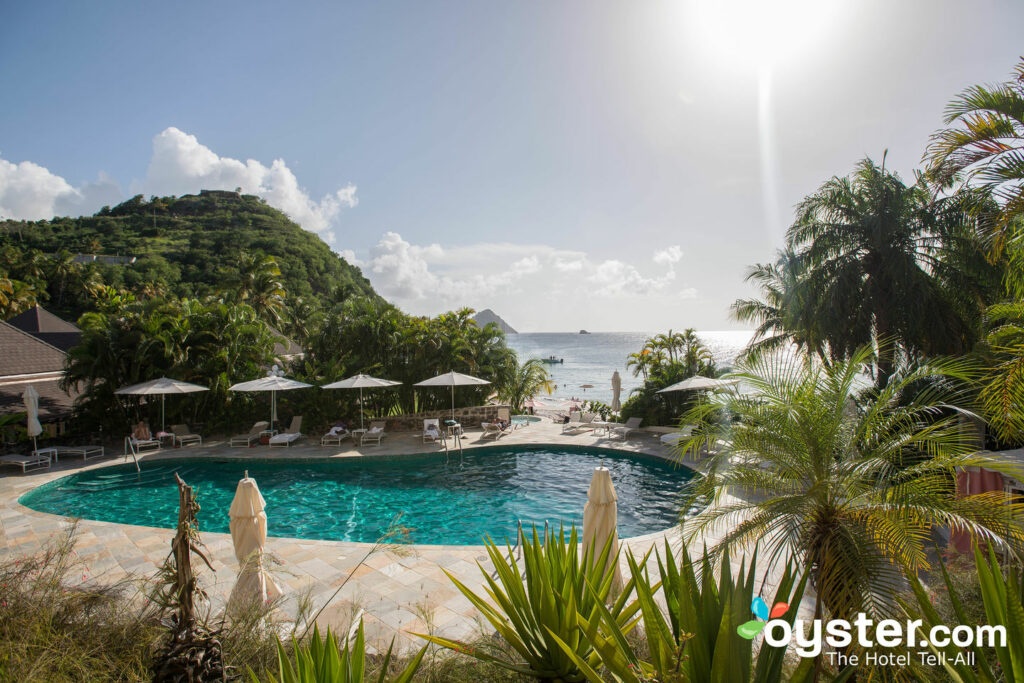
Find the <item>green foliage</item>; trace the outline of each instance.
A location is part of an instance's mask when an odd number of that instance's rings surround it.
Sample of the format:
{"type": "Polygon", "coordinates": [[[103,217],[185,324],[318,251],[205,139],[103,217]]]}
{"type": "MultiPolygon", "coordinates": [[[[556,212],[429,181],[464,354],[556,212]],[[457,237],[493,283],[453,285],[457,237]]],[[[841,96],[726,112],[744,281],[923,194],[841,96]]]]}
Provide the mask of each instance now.
{"type": "Polygon", "coordinates": [[[487,598],[477,594],[449,574],[451,580],[513,649],[518,657],[510,660],[504,652],[492,653],[462,642],[431,635],[417,634],[431,642],[506,669],[543,680],[578,682],[586,678],[580,662],[592,667],[600,658],[581,631],[579,624],[598,620],[601,609],[621,628],[626,629],[636,609],[626,609],[626,600],[634,587],[631,579],[608,609],[605,605],[611,595],[614,572],[606,571],[611,545],[607,545],[594,557],[589,549],[580,557],[576,528],[572,527],[567,541],[563,529],[541,541],[534,527],[531,538],[523,533],[520,540],[524,569],[521,573],[511,548],[507,546],[507,555],[488,538],[487,543],[488,554],[495,568],[497,580],[480,566],[485,579],[487,598]]]}
{"type": "Polygon", "coordinates": [[[272,361],[274,344],[277,339],[252,308],[244,304],[232,305],[213,300],[154,300],[111,304],[111,313],[87,313],[79,321],[83,331],[82,342],[68,352],[65,380],[66,385],[76,384],[82,392],[77,408],[78,416],[85,425],[102,426],[108,433],[123,434],[130,423],[142,416],[154,427],[159,424],[160,402],[149,401],[143,409],[137,397],[117,397],[114,393],[119,387],[167,376],[209,387],[210,391],[166,400],[168,425],[178,420],[190,423],[202,422],[209,426],[236,426],[250,420],[254,403],[259,397],[227,391],[231,384],[261,376],[272,361]]]}
{"type": "MultiPolygon", "coordinates": [[[[301,643],[293,641],[294,664],[282,644],[278,640],[279,678],[269,678],[274,683],[364,683],[366,670],[366,654],[362,619],[360,620],[354,642],[351,646],[347,641],[339,647],[338,639],[329,628],[323,639],[315,626],[310,639],[301,643]]],[[[408,683],[419,666],[426,650],[425,646],[407,665],[400,674],[390,680],[391,683],[408,683]]],[[[384,683],[392,657],[393,641],[380,666],[377,683],[384,683]]],[[[253,683],[258,683],[259,679],[251,673],[253,683]]]]}
{"type": "MultiPolygon", "coordinates": [[[[1002,567],[993,549],[989,548],[987,555],[975,548],[975,562],[985,614],[984,624],[1005,626],[1006,642],[991,648],[972,645],[965,648],[951,644],[943,648],[930,643],[928,647],[933,653],[946,655],[944,666],[949,675],[955,680],[968,683],[1024,680],[1024,580],[1019,566],[1002,567]],[[974,664],[958,663],[956,658],[966,650],[973,654],[974,664]]],[[[938,625],[944,625],[951,629],[959,623],[974,628],[983,622],[967,613],[946,565],[941,564],[943,580],[956,617],[952,622],[936,610],[932,598],[916,576],[907,577],[917,604],[907,601],[901,601],[903,608],[911,618],[921,618],[925,632],[938,625]]]]}
{"type": "MultiPolygon", "coordinates": [[[[515,353],[505,345],[504,334],[493,324],[479,328],[472,319],[472,309],[461,309],[431,318],[406,315],[392,305],[371,299],[360,298],[350,300],[326,312],[319,330],[310,340],[308,357],[296,368],[296,377],[315,384],[321,384],[359,373],[369,374],[403,383],[391,389],[364,392],[366,416],[386,415],[448,408],[451,404],[451,391],[449,387],[421,388],[412,386],[417,382],[452,370],[489,380],[491,385],[456,387],[455,395],[456,406],[481,405],[492,391],[508,392],[517,368],[515,353]]],[[[358,421],[356,402],[359,392],[333,391],[303,396],[288,396],[286,401],[316,402],[309,408],[334,411],[324,418],[353,417],[358,421]]]]}
{"type": "Polygon", "coordinates": [[[912,573],[928,567],[927,552],[934,527],[954,527],[984,539],[1005,540],[1016,553],[1024,547],[1024,504],[1008,502],[1002,492],[955,497],[955,474],[958,468],[981,467],[1019,477],[1018,468],[994,455],[976,451],[971,432],[948,407],[962,400],[956,385],[974,377],[970,364],[960,361],[923,365],[894,376],[881,390],[862,389],[862,371],[872,360],[870,351],[862,348],[847,362],[828,365],[764,357],[745,362],[733,376],[745,382],[750,393],[720,392],[692,410],[686,419],[702,428],[679,448],[679,454],[706,447],[716,451],[691,495],[707,495],[714,502],[689,521],[689,539],[697,538],[714,525],[724,525],[726,532],[714,551],[760,542],[772,558],[793,557],[811,569],[822,611],[840,619],[860,611],[875,615],[889,613],[902,578],[899,569],[912,573]],[[735,418],[725,422],[709,418],[724,411],[735,418]],[[727,491],[744,493],[726,498],[727,491]]]}
{"type": "MultiPolygon", "coordinates": [[[[750,681],[772,683],[793,679],[783,673],[785,649],[762,644],[755,658],[753,654],[753,639],[740,635],[741,626],[764,623],[751,620],[751,607],[755,594],[755,554],[747,571],[744,564],[734,578],[727,558],[722,563],[717,584],[711,559],[706,552],[699,564],[692,562],[684,544],[681,548],[681,562],[677,563],[666,540],[664,560],[657,554],[659,581],[652,586],[645,564],[627,554],[649,658],[645,658],[629,643],[627,629],[622,629],[606,610],[600,610],[600,620],[579,623],[587,639],[598,653],[604,670],[618,682],[631,683],[653,680],[665,683],[676,681],[750,681]],[[668,617],[654,597],[661,588],[668,617]]],[[[788,566],[777,588],[771,605],[783,603],[789,606],[784,618],[793,625],[807,580],[806,572],[800,581],[788,566]]],[[[606,681],[591,667],[587,678],[593,683],[606,681]]]]}
{"type": "Polygon", "coordinates": [[[1024,435],[1024,303],[1005,303],[991,306],[987,312],[989,327],[985,345],[981,349],[988,361],[988,370],[980,396],[990,428],[999,439],[1007,441],[1019,441],[1024,435]]]}
{"type": "Polygon", "coordinates": [[[687,392],[663,394],[658,393],[661,389],[696,375],[714,377],[718,371],[711,353],[702,343],[692,327],[681,333],[670,331],[666,334],[660,334],[647,340],[641,351],[629,355],[627,367],[632,368],[634,376],[644,375],[644,385],[635,390],[622,406],[620,419],[625,420],[631,417],[642,417],[646,425],[667,425],[676,423],[680,417],[700,396],[695,392],[687,392]]]}
{"type": "Polygon", "coordinates": [[[921,176],[908,186],[895,174],[865,158],[848,177],[833,177],[801,202],[776,263],[755,266],[747,277],[762,287],[761,299],[737,301],[732,308],[738,319],[758,325],[754,349],[775,350],[790,342],[830,360],[848,359],[860,345],[873,344],[879,351],[874,363],[879,385],[893,372],[899,356],[913,359],[920,355],[963,354],[977,341],[983,306],[1000,294],[1004,264],[986,261],[973,218],[962,195],[942,196],[921,176]]]}
{"type": "Polygon", "coordinates": [[[549,374],[543,362],[538,359],[530,359],[520,365],[514,358],[514,363],[507,381],[499,390],[499,398],[509,404],[513,413],[521,413],[523,409],[523,404],[530,398],[542,390],[550,394],[552,390],[549,374]]]}
{"type": "MultiPolygon", "coordinates": [[[[290,299],[302,297],[322,308],[349,297],[377,297],[358,269],[333,252],[317,235],[303,229],[258,197],[230,192],[204,191],[197,195],[143,199],[140,195],[94,216],[36,221],[0,221],[0,269],[44,293],[39,299],[59,316],[72,320],[94,309],[89,289],[103,284],[152,296],[202,297],[217,293],[227,285],[241,285],[257,272],[247,268],[246,258],[258,259],[271,255],[281,273],[273,276],[290,299]],[[70,260],[74,252],[136,258],[135,263],[93,263],[81,265],[70,260]]],[[[248,300],[261,315],[264,301],[248,300]]]]}

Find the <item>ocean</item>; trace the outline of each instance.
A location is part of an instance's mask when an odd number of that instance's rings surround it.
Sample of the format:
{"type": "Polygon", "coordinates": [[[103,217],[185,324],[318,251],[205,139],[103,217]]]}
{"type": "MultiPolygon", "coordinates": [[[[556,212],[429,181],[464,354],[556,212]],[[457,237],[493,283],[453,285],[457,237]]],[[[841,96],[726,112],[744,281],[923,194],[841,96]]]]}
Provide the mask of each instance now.
{"type": "MultiPolygon", "coordinates": [[[[639,352],[652,333],[640,332],[605,333],[596,332],[589,334],[567,333],[523,333],[506,335],[506,342],[517,354],[521,362],[531,358],[547,358],[551,356],[564,359],[564,363],[546,365],[556,387],[551,397],[557,399],[595,400],[607,403],[612,401],[611,375],[617,369],[622,379],[622,393],[620,399],[624,402],[632,390],[642,385],[642,377],[636,377],[625,367],[628,354],[639,352]],[[582,384],[592,384],[593,388],[582,388],[582,384]]],[[[751,338],[752,331],[699,331],[698,335],[713,355],[719,367],[730,366],[751,338]]]]}

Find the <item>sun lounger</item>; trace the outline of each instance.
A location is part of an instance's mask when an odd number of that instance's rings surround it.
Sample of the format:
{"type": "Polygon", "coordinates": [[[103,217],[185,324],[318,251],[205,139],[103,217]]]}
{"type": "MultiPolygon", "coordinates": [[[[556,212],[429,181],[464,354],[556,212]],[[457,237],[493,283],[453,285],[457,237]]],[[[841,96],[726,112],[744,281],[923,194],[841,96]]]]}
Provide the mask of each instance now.
{"type": "Polygon", "coordinates": [[[145,450],[159,450],[161,445],[160,439],[139,439],[132,436],[127,436],[124,442],[124,453],[126,457],[130,453],[139,453],[145,450]]]}
{"type": "Polygon", "coordinates": [[[340,446],[343,439],[352,437],[348,429],[338,427],[334,427],[325,434],[321,439],[321,446],[340,446]]]}
{"type": "Polygon", "coordinates": [[[182,447],[188,444],[196,443],[202,446],[202,439],[201,435],[191,433],[187,425],[183,424],[180,424],[171,426],[171,430],[175,444],[182,447]]]}
{"type": "Polygon", "coordinates": [[[592,423],[596,418],[596,414],[590,413],[582,413],[577,411],[572,413],[568,423],[563,424],[562,433],[577,433],[584,430],[594,429],[592,423]]]}
{"type": "Polygon", "coordinates": [[[423,442],[436,442],[444,438],[440,430],[440,422],[438,418],[423,419],[423,434],[422,436],[423,442]]]}
{"type": "Polygon", "coordinates": [[[630,417],[624,425],[611,428],[609,432],[609,437],[620,436],[624,439],[628,437],[632,433],[638,430],[642,422],[642,418],[638,417],[630,417]]]}
{"type": "Polygon", "coordinates": [[[231,438],[229,443],[230,447],[249,447],[255,443],[258,443],[261,435],[269,426],[268,421],[260,421],[255,423],[248,433],[243,435],[238,435],[231,438]]]}
{"type": "Polygon", "coordinates": [[[385,421],[375,421],[371,423],[369,430],[363,434],[360,441],[360,445],[365,445],[368,441],[372,442],[376,445],[379,445],[381,440],[386,434],[384,430],[386,425],[385,421]]]}
{"type": "Polygon", "coordinates": [[[57,447],[58,455],[78,455],[82,457],[84,461],[92,457],[102,457],[105,451],[103,446],[90,445],[84,446],[72,446],[74,447],[61,446],[57,447]]]}
{"type": "Polygon", "coordinates": [[[24,473],[38,469],[49,469],[51,466],[51,461],[49,457],[44,455],[31,455],[9,454],[0,456],[0,464],[6,464],[20,466],[24,473]]]}
{"type": "Polygon", "coordinates": [[[302,416],[294,416],[290,425],[286,431],[277,434],[270,437],[269,444],[272,447],[290,447],[291,444],[303,436],[301,433],[301,428],[302,416]]]}
{"type": "Polygon", "coordinates": [[[504,434],[508,433],[508,427],[503,428],[501,424],[496,422],[492,423],[486,422],[482,422],[481,425],[484,431],[482,437],[483,438],[493,438],[497,440],[504,434]]]}

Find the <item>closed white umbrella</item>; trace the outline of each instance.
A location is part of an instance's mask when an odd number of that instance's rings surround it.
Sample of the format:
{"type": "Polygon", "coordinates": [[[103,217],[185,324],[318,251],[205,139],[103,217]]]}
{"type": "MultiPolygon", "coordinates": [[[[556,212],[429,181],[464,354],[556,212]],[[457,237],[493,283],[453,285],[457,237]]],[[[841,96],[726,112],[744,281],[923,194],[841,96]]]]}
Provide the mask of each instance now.
{"type": "Polygon", "coordinates": [[[697,390],[711,390],[718,389],[738,384],[739,379],[724,379],[710,378],[699,376],[694,376],[687,379],[660,390],[658,393],[665,393],[678,391],[697,390]]]}
{"type": "Polygon", "coordinates": [[[120,388],[114,392],[120,395],[161,395],[161,431],[165,431],[165,395],[170,394],[181,394],[208,391],[207,387],[165,377],[120,388]]]}
{"type": "Polygon", "coordinates": [[[42,427],[38,419],[39,401],[39,395],[36,389],[32,385],[28,385],[23,393],[23,400],[27,414],[27,422],[26,426],[28,435],[33,438],[33,451],[38,450],[37,445],[37,438],[42,432],[42,427]]]}
{"type": "Polygon", "coordinates": [[[240,565],[239,576],[227,602],[229,610],[242,609],[253,604],[260,604],[281,595],[281,590],[270,576],[264,564],[264,556],[267,534],[267,519],[264,500],[254,479],[250,478],[247,471],[246,476],[238,482],[234,498],[229,509],[230,529],[235,555],[240,565]]]}
{"type": "Polygon", "coordinates": [[[314,385],[293,380],[276,374],[272,374],[255,380],[239,383],[228,388],[232,391],[257,392],[270,391],[272,396],[271,407],[271,428],[273,428],[276,421],[276,392],[310,387],[314,385]]]}
{"type": "Polygon", "coordinates": [[[484,385],[490,384],[489,381],[452,371],[415,384],[414,386],[436,387],[441,386],[451,386],[452,420],[454,420],[454,386],[484,385]]]}
{"type": "Polygon", "coordinates": [[[358,388],[360,392],[360,427],[363,428],[364,424],[363,422],[364,418],[362,409],[363,401],[363,388],[376,388],[389,387],[402,384],[400,382],[377,378],[370,376],[361,374],[357,374],[349,378],[321,386],[324,389],[351,389],[358,388]]]}
{"type": "Polygon", "coordinates": [[[589,549],[593,560],[597,559],[611,538],[606,570],[614,566],[613,591],[622,585],[621,571],[618,565],[617,506],[617,497],[609,470],[604,467],[596,467],[588,491],[588,498],[583,515],[583,536],[582,540],[584,552],[589,549]]]}
{"type": "Polygon", "coordinates": [[[613,373],[611,380],[611,384],[613,391],[613,399],[610,407],[612,411],[618,413],[621,409],[620,397],[622,386],[622,381],[619,373],[616,369],[613,373]]]}

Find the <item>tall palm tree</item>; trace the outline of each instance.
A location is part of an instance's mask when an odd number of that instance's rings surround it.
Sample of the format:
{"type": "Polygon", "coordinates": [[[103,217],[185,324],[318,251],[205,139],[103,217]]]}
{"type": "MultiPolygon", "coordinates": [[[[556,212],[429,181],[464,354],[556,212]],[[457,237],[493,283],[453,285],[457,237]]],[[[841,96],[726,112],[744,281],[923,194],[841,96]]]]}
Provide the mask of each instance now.
{"type": "Polygon", "coordinates": [[[522,412],[524,402],[542,390],[550,394],[553,389],[546,367],[541,360],[535,358],[516,365],[509,380],[499,387],[498,393],[501,400],[508,402],[513,412],[522,412]]]}
{"type": "Polygon", "coordinates": [[[796,220],[787,233],[787,243],[799,262],[798,269],[810,315],[816,315],[830,327],[825,332],[830,354],[836,359],[847,358],[864,343],[873,343],[879,351],[876,362],[876,381],[881,387],[894,370],[896,349],[912,353],[963,350],[944,348],[970,336],[969,324],[952,311],[946,291],[936,277],[941,267],[945,234],[960,228],[964,220],[957,203],[936,199],[922,178],[908,187],[898,176],[864,158],[850,177],[833,177],[798,205],[796,220]]]}
{"type": "Polygon", "coordinates": [[[972,372],[964,362],[919,367],[897,375],[880,390],[863,390],[862,375],[874,352],[867,347],[857,350],[847,362],[827,364],[763,356],[744,361],[732,375],[746,384],[750,391],[719,394],[693,408],[683,421],[700,426],[679,453],[717,444],[718,450],[692,495],[710,497],[712,503],[683,527],[689,539],[707,538],[710,532],[721,531],[714,551],[758,544],[774,562],[795,558],[808,567],[817,592],[816,617],[848,618],[858,611],[884,615],[891,609],[902,571],[913,572],[926,568],[932,532],[937,527],[952,527],[1002,544],[1019,553],[1024,547],[1024,503],[1009,503],[1002,491],[959,498],[954,495],[957,469],[977,466],[1019,476],[1014,467],[990,454],[979,453],[956,411],[947,409],[957,394],[940,388],[970,379],[972,372]],[[734,419],[721,421],[722,410],[734,419]]]}
{"type": "Polygon", "coordinates": [[[229,293],[236,302],[248,304],[264,319],[273,324],[278,324],[284,311],[286,294],[283,285],[280,281],[281,271],[275,259],[270,256],[242,252],[238,259],[238,274],[229,280],[229,284],[232,289],[229,293]]]}
{"type": "Polygon", "coordinates": [[[935,133],[925,155],[931,174],[944,184],[948,185],[960,180],[969,185],[982,188],[996,199],[1001,208],[994,212],[981,212],[986,219],[981,224],[990,238],[994,253],[999,254],[1009,241],[1020,241],[1024,230],[1024,60],[1016,66],[1012,80],[993,86],[972,85],[946,106],[945,121],[948,127],[935,133]]]}

